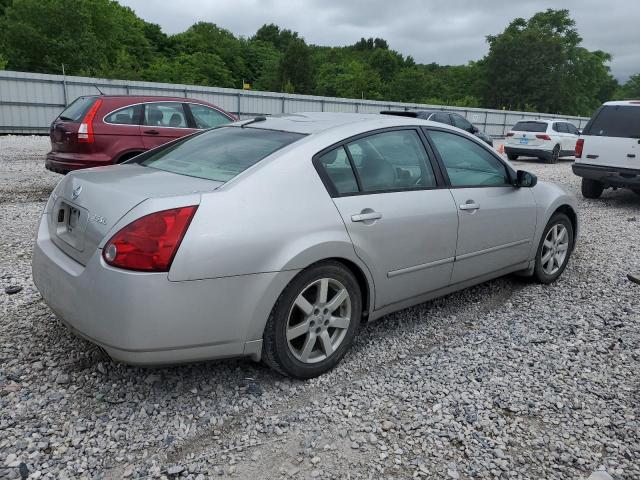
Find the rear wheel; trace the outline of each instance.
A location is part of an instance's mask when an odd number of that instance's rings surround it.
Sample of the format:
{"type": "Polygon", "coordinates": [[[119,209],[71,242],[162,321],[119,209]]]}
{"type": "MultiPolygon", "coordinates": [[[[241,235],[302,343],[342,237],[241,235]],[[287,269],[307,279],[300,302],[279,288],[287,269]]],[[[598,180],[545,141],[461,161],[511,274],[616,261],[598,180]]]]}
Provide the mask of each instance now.
{"type": "Polygon", "coordinates": [[[333,368],[342,358],[350,347],[359,326],[362,308],[361,292],[357,280],[351,272],[339,262],[329,261],[313,265],[296,276],[284,290],[273,309],[264,331],[262,360],[281,374],[300,379],[313,378],[333,368]]]}
{"type": "Polygon", "coordinates": [[[509,153],[508,155],[507,153],[507,157],[510,161],[514,161],[518,159],[518,155],[516,154],[509,153]]]}
{"type": "Polygon", "coordinates": [[[122,163],[144,152],[130,152],[121,156],[116,162],[118,164],[122,163]]]}
{"type": "Polygon", "coordinates": [[[549,163],[553,164],[557,163],[560,155],[560,145],[555,145],[549,156],[548,158],[547,156],[547,163],[549,163]]]}
{"type": "Polygon", "coordinates": [[[596,199],[600,197],[604,189],[604,183],[591,179],[583,178],[581,184],[581,191],[584,198],[591,199],[596,199]]]}
{"type": "Polygon", "coordinates": [[[570,220],[565,214],[557,213],[552,216],[544,230],[537,252],[535,260],[534,277],[538,282],[547,284],[554,282],[563,272],[568,262],[573,245],[573,228],[570,220]]]}

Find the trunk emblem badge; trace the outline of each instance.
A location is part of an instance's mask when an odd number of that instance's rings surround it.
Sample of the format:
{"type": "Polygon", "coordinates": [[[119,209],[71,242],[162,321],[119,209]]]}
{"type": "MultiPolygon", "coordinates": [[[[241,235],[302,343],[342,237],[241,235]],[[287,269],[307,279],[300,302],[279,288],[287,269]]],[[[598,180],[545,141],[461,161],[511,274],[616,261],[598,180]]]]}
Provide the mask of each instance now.
{"type": "Polygon", "coordinates": [[[82,185],[77,185],[79,186],[75,186],[72,191],[72,199],[75,200],[80,196],[82,189],[82,185]]]}

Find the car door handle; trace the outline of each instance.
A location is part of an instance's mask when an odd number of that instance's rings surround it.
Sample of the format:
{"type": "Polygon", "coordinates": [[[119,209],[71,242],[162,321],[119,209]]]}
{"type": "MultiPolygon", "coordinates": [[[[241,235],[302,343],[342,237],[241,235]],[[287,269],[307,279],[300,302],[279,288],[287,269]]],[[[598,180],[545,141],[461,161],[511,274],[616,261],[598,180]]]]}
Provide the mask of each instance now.
{"type": "Polygon", "coordinates": [[[634,158],[637,156],[634,154],[627,154],[627,157],[630,158],[634,158]]]}
{"type": "Polygon", "coordinates": [[[480,209],[480,205],[472,200],[469,200],[465,203],[460,205],[459,208],[460,210],[473,211],[478,210],[480,209]]]}
{"type": "Polygon", "coordinates": [[[158,135],[159,133],[159,131],[153,129],[151,130],[147,130],[143,131],[143,133],[153,135],[158,135]]]}
{"type": "Polygon", "coordinates": [[[361,222],[373,220],[377,220],[382,218],[382,214],[378,212],[372,211],[374,212],[370,212],[357,214],[352,215],[351,218],[352,222],[361,222]]]}

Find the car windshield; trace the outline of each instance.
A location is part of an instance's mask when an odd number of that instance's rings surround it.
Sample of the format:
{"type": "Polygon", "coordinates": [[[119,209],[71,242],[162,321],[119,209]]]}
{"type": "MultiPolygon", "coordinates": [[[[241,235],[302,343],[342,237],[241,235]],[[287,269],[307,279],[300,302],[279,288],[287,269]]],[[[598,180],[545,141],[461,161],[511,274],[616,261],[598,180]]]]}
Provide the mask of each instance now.
{"type": "Polygon", "coordinates": [[[81,120],[89,109],[93,104],[96,99],[93,95],[88,97],[80,97],[75,100],[60,114],[58,118],[68,121],[77,122],[81,121],[81,120]]]}
{"type": "Polygon", "coordinates": [[[526,121],[516,123],[512,129],[513,131],[534,132],[546,132],[547,124],[542,122],[526,121]]]}
{"type": "Polygon", "coordinates": [[[138,163],[145,166],[174,173],[222,182],[226,182],[274,152],[304,137],[303,134],[252,128],[228,127],[219,127],[194,136],[188,137],[141,159],[138,163]]]}

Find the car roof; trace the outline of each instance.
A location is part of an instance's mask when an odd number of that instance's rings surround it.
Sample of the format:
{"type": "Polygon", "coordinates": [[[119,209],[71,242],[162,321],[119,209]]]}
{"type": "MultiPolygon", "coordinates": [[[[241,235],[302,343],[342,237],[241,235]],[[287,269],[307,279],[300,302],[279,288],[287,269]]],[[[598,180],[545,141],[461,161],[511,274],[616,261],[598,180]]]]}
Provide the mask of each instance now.
{"type": "Polygon", "coordinates": [[[421,124],[428,125],[440,125],[430,121],[414,118],[388,115],[356,113],[310,112],[299,112],[260,117],[239,122],[231,125],[239,127],[246,124],[248,128],[254,128],[275,130],[306,134],[316,134],[337,127],[358,123],[364,130],[368,127],[372,129],[397,126],[421,124]]]}
{"type": "Polygon", "coordinates": [[[629,106],[640,106],[640,100],[622,100],[618,101],[609,101],[604,103],[604,105],[609,105],[616,106],[620,105],[629,106]]]}
{"type": "Polygon", "coordinates": [[[382,111],[379,113],[386,115],[404,116],[409,117],[418,118],[418,115],[429,115],[437,113],[458,114],[460,113],[454,111],[435,109],[420,109],[418,110],[394,110],[382,111]]]}
{"type": "Polygon", "coordinates": [[[177,101],[184,102],[195,103],[210,104],[207,102],[196,98],[180,97],[168,96],[156,95],[104,95],[86,95],[82,97],[92,97],[106,99],[122,100],[145,101],[177,101]]]}
{"type": "Polygon", "coordinates": [[[569,121],[562,119],[521,119],[516,122],[516,124],[524,122],[537,123],[544,123],[548,124],[557,122],[561,122],[570,123],[569,121]]]}

